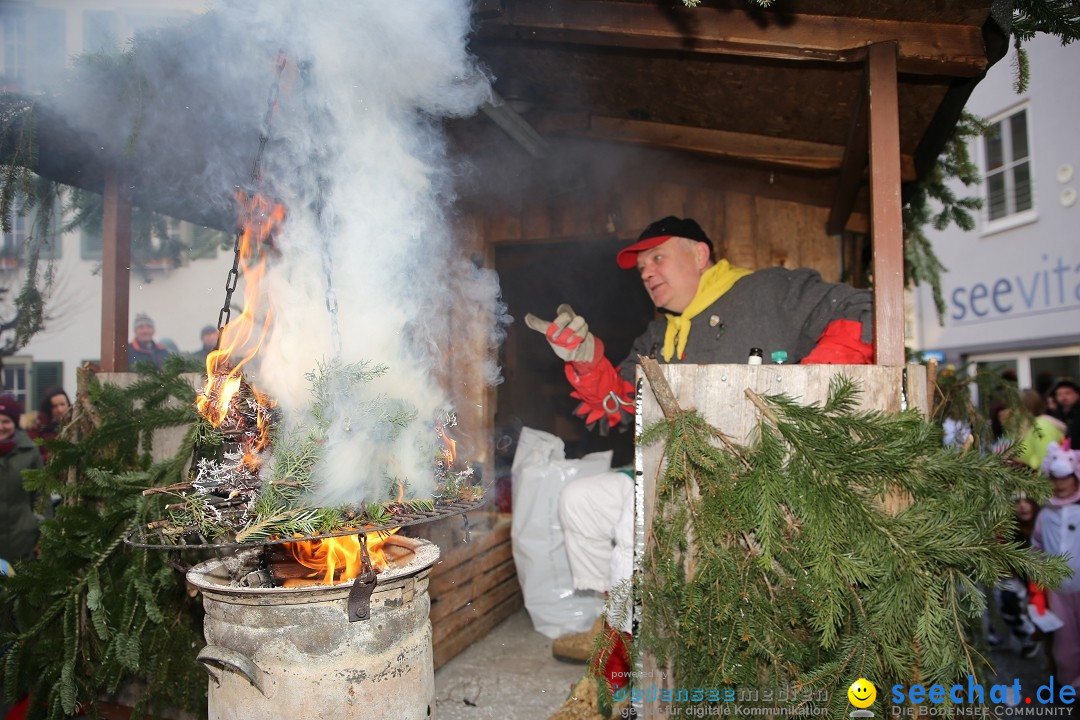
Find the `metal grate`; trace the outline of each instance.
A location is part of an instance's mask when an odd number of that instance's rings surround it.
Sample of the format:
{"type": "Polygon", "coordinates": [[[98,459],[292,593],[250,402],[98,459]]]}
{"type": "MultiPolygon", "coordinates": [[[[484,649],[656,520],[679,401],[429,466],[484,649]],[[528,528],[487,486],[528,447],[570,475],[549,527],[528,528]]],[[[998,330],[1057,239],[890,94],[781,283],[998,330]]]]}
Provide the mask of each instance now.
{"type": "Polygon", "coordinates": [[[124,542],[132,547],[169,550],[238,548],[281,544],[386,531],[440,520],[459,515],[463,515],[466,533],[469,529],[467,513],[482,508],[486,501],[482,499],[474,502],[455,501],[436,504],[435,509],[430,511],[394,513],[393,521],[377,525],[373,524],[360,528],[349,528],[322,534],[281,538],[262,538],[247,542],[207,541],[194,531],[187,535],[182,535],[179,540],[169,541],[162,531],[148,531],[141,529],[124,537],[124,542]]]}

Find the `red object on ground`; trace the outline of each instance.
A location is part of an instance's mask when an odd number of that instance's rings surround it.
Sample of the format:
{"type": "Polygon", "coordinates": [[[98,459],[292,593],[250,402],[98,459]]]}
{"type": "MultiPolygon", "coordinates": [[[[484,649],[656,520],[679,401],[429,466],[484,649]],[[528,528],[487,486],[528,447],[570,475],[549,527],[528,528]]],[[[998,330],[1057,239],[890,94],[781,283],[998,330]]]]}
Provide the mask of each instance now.
{"type": "Polygon", "coordinates": [[[604,629],[606,642],[605,650],[598,656],[597,661],[603,663],[603,674],[608,680],[610,687],[613,692],[622,686],[627,684],[630,678],[630,664],[629,647],[631,640],[631,634],[617,631],[605,623],[604,629]]]}
{"type": "Polygon", "coordinates": [[[1046,591],[1034,583],[1029,583],[1029,601],[1039,615],[1045,615],[1047,608],[1046,591]]]}

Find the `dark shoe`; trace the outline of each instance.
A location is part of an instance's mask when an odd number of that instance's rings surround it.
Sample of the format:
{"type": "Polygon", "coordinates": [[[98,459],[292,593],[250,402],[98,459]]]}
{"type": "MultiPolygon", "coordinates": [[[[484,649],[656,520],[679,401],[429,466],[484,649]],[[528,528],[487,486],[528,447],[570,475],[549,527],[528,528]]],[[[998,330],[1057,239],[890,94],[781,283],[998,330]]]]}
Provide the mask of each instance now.
{"type": "Polygon", "coordinates": [[[1020,652],[1021,657],[1028,659],[1034,658],[1042,652],[1043,646],[1041,641],[1036,641],[1032,642],[1026,642],[1021,645],[1020,652]]]}

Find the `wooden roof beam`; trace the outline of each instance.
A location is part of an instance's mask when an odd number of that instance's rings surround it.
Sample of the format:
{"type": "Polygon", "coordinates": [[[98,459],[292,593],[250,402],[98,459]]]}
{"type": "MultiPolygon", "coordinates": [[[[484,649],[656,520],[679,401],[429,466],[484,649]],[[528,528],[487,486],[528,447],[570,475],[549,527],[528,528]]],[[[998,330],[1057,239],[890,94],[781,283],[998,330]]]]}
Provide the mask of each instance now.
{"type": "MultiPolygon", "coordinates": [[[[563,135],[596,140],[687,151],[699,154],[814,172],[837,172],[842,169],[845,153],[844,146],[747,133],[593,115],[585,113],[546,113],[533,121],[539,131],[548,135],[563,135]]],[[[902,171],[906,181],[915,179],[914,158],[908,154],[902,157],[902,171]]],[[[862,170],[867,166],[864,156],[862,170]]],[[[851,198],[854,205],[854,191],[851,198]]]]}
{"type": "MultiPolygon", "coordinates": [[[[562,157],[582,159],[604,165],[619,157],[619,183],[652,185],[657,183],[672,182],[707,190],[736,192],[828,208],[831,200],[830,184],[822,182],[820,173],[811,173],[792,168],[772,170],[768,168],[735,161],[720,163],[706,156],[655,147],[635,146],[622,154],[605,150],[603,141],[569,140],[553,146],[562,157]]],[[[617,148],[617,144],[608,144],[610,148],[617,148]]]]}
{"type": "Polygon", "coordinates": [[[481,22],[477,36],[614,47],[645,49],[849,63],[864,62],[867,45],[894,40],[899,46],[898,72],[971,77],[980,74],[988,65],[981,27],[973,25],[905,21],[769,12],[753,17],[744,12],[681,8],[630,2],[534,2],[529,0],[514,2],[502,15],[481,22]],[[775,22],[761,22],[761,18],[775,18],[775,22]]]}
{"type": "MultiPolygon", "coordinates": [[[[836,235],[843,231],[852,213],[869,162],[868,105],[868,96],[865,77],[860,89],[843,157],[839,181],[826,226],[827,234],[836,235]]],[[[910,164],[910,173],[914,175],[914,160],[909,156],[910,164]]],[[[911,177],[903,180],[915,179],[911,177]]]]}

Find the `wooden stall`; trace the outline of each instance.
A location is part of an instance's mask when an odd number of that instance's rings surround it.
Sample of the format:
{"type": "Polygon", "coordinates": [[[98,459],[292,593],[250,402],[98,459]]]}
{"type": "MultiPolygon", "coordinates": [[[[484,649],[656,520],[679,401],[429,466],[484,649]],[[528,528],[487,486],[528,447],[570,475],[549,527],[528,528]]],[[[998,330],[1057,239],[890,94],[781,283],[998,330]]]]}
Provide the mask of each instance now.
{"type": "MultiPolygon", "coordinates": [[[[973,87],[1007,47],[1009,13],[996,17],[986,1],[858,3],[818,0],[778,3],[766,10],[738,0],[685,7],[675,4],[613,0],[564,0],[540,4],[507,0],[478,4],[472,48],[492,70],[499,98],[493,124],[461,123],[448,128],[477,172],[459,202],[461,237],[480,238],[487,264],[513,280],[505,286],[511,316],[551,313],[559,302],[570,302],[617,359],[653,315],[648,302],[633,296],[633,278],[618,284],[612,249],[631,241],[650,222],[668,214],[696,218],[715,243],[716,255],[742,267],[812,267],[827,279],[867,287],[873,277],[877,363],[896,367],[904,363],[904,281],[901,209],[904,192],[928,172],[946,142],[973,87]],[[531,274],[545,279],[523,304],[514,285],[532,281],[531,274]],[[591,249],[596,256],[581,260],[572,253],[591,249]]],[[[516,420],[558,434],[581,452],[606,449],[614,442],[585,432],[573,416],[560,368],[550,362],[534,334],[517,322],[509,328],[501,355],[508,380],[485,397],[487,428],[516,420]]]]}

